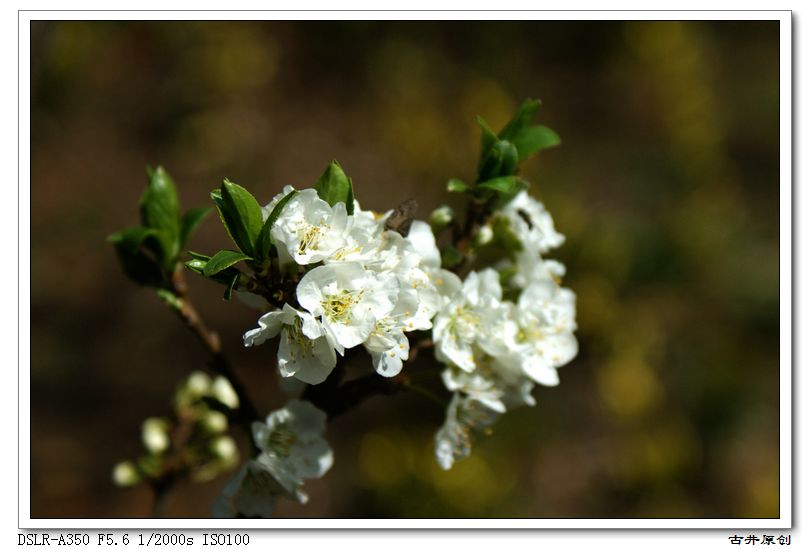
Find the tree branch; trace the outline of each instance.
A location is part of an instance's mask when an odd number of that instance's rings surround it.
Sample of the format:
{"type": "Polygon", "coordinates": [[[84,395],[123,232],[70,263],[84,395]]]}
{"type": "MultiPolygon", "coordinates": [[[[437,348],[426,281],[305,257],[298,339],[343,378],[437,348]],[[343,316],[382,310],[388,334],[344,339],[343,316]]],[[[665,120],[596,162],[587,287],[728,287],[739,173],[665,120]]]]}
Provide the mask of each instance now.
{"type": "Polygon", "coordinates": [[[208,328],[187,295],[187,287],[182,269],[178,269],[172,275],[172,290],[178,301],[172,308],[190,331],[194,334],[211,356],[211,367],[218,374],[226,378],[232,385],[238,397],[240,402],[237,412],[237,418],[240,424],[251,439],[251,424],[260,417],[247,391],[229,362],[222,352],[220,337],[216,332],[208,328]]]}

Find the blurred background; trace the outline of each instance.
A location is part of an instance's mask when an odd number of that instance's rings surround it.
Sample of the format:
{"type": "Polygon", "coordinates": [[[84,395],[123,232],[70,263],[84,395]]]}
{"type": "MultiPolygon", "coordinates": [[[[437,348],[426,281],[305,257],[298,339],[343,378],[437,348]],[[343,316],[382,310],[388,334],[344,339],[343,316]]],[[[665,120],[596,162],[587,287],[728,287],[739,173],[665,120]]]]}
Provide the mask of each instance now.
{"type": "MultiPolygon", "coordinates": [[[[522,171],[568,241],[552,256],[568,265],[565,283],[577,293],[580,355],[560,371],[560,386],[535,389],[538,406],[511,411],[450,473],[439,470],[433,454],[433,436],[445,412],[417,394],[377,397],[331,423],[326,436],[335,450],[336,464],[323,479],[308,482],[309,505],[282,502],[278,517],[775,517],[779,515],[778,118],[778,22],[525,22],[34,22],[31,29],[31,264],[31,517],[125,517],[149,515],[152,500],[149,488],[118,489],[110,481],[113,464],[141,454],[140,423],[146,416],[168,414],[172,390],[190,371],[205,368],[207,355],[151,291],[131,285],[120,270],[106,235],[138,221],[137,202],[146,182],[144,165],[164,164],[179,185],[183,207],[209,204],[208,194],[225,176],[247,187],[265,204],[283,185],[310,186],[333,157],[343,165],[364,208],[385,210],[409,198],[418,198],[422,219],[442,203],[458,204],[443,191],[449,177],[472,178],[480,144],[475,114],[500,129],[523,98],[543,99],[539,120],[562,135],[563,145],[529,161],[522,171]]],[[[264,412],[282,406],[272,347],[242,348],[241,333],[255,325],[256,313],[236,302],[223,302],[219,285],[191,278],[191,293],[264,412]]],[[[181,484],[168,500],[167,517],[205,517],[226,476],[206,484],[181,484]]],[[[220,222],[211,215],[189,243],[190,249],[210,254],[229,243],[220,222]]],[[[235,431],[243,451],[248,441],[235,431]]]]}

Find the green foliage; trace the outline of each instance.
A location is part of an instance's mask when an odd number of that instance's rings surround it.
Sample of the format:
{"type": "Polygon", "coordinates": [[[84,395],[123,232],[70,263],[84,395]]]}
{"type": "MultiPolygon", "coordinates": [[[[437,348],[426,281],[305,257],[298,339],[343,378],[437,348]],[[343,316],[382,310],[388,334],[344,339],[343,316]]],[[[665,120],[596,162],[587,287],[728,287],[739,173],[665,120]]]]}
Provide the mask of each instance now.
{"type": "Polygon", "coordinates": [[[477,181],[478,183],[487,181],[494,178],[513,175],[516,173],[518,164],[518,152],[516,147],[508,141],[504,140],[497,140],[483,157],[479,170],[477,181]]]}
{"type": "Polygon", "coordinates": [[[214,255],[206,264],[203,269],[204,276],[211,277],[234,265],[239,262],[252,259],[250,257],[239,252],[228,250],[221,250],[214,255]]]}
{"type": "Polygon", "coordinates": [[[522,161],[543,149],[549,148],[560,144],[561,140],[557,133],[545,126],[536,125],[525,128],[523,131],[512,139],[512,143],[516,146],[519,155],[517,160],[522,161]]]}
{"type": "Polygon", "coordinates": [[[155,169],[147,168],[147,186],[139,201],[139,206],[141,225],[130,227],[109,236],[108,240],[114,246],[122,268],[126,275],[137,284],[153,287],[164,287],[170,284],[171,275],[178,263],[180,252],[191,234],[208,213],[210,208],[193,208],[181,216],[178,195],[174,182],[164,168],[159,166],[155,169]]]}
{"type": "Polygon", "coordinates": [[[123,271],[133,281],[141,285],[150,286],[159,286],[164,279],[164,274],[155,256],[155,250],[160,248],[161,244],[156,240],[158,232],[156,230],[143,227],[130,227],[109,236],[107,240],[113,244],[123,271]]]}
{"type": "Polygon", "coordinates": [[[471,190],[469,186],[463,181],[457,178],[453,178],[448,181],[447,186],[447,191],[453,193],[465,193],[471,190]]]}
{"type": "Polygon", "coordinates": [[[255,256],[255,244],[263,225],[261,207],[251,193],[239,185],[230,181],[226,177],[220,188],[211,192],[211,196],[213,200],[228,234],[241,251],[251,257],[255,256]]]}
{"type": "Polygon", "coordinates": [[[353,215],[354,211],[354,197],[351,179],[347,177],[337,161],[333,160],[316,182],[314,187],[321,199],[333,206],[339,202],[345,202],[348,215],[353,215]]]}
{"type": "Polygon", "coordinates": [[[139,205],[142,226],[156,229],[156,237],[160,243],[160,259],[164,261],[164,267],[169,267],[173,259],[180,253],[180,220],[179,203],[175,184],[167,172],[160,165],[156,170],[147,169],[148,182],[147,187],[141,197],[139,205]]]}
{"type": "Polygon", "coordinates": [[[216,282],[225,285],[224,299],[229,300],[234,289],[235,289],[242,274],[240,270],[233,266],[240,261],[249,260],[250,258],[238,252],[224,250],[219,252],[213,257],[190,251],[187,253],[193,258],[184,264],[188,269],[198,274],[216,282]],[[231,264],[226,264],[232,260],[231,264]]]}
{"type": "Polygon", "coordinates": [[[526,182],[516,176],[521,162],[542,150],[560,144],[560,138],[554,131],[545,126],[531,124],[540,104],[540,100],[526,100],[521,105],[513,117],[497,135],[480,115],[475,119],[482,131],[480,156],[475,184],[469,185],[459,179],[454,178],[447,182],[447,191],[455,193],[467,193],[482,202],[489,202],[492,207],[498,207],[511,201],[516,194],[527,187],[526,182]]]}
{"type": "Polygon", "coordinates": [[[442,265],[443,268],[450,269],[458,265],[463,261],[464,257],[462,253],[458,249],[454,247],[448,247],[443,251],[441,259],[442,265]]]}

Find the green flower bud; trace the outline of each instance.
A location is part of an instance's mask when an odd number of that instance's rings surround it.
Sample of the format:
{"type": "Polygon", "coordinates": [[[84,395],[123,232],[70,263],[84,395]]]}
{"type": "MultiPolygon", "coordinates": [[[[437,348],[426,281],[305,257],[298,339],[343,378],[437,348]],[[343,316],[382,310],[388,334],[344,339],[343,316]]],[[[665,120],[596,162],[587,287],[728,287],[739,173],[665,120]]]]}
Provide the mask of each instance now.
{"type": "Polygon", "coordinates": [[[157,454],[162,453],[168,449],[170,444],[170,440],[168,434],[169,426],[165,419],[158,418],[147,418],[142,425],[142,440],[145,447],[150,453],[157,454]]]}
{"type": "Polygon", "coordinates": [[[226,431],[228,427],[228,419],[223,413],[213,410],[209,410],[204,413],[200,421],[201,426],[206,432],[213,433],[222,433],[226,431]]]}
{"type": "Polygon", "coordinates": [[[194,371],[188,378],[185,385],[185,389],[189,392],[191,397],[200,398],[208,392],[211,386],[211,379],[206,373],[199,371],[194,371]]]}
{"type": "Polygon", "coordinates": [[[476,232],[474,236],[474,244],[477,246],[483,246],[489,243],[493,240],[494,234],[492,227],[488,225],[483,225],[476,232]]]}
{"type": "Polygon", "coordinates": [[[431,227],[435,232],[439,232],[446,228],[453,220],[454,216],[453,209],[446,205],[443,205],[432,212],[429,219],[431,227]]]}
{"type": "Polygon", "coordinates": [[[239,399],[237,394],[228,380],[222,376],[218,376],[214,381],[211,387],[212,396],[231,409],[235,409],[239,407],[239,399]]]}
{"type": "Polygon", "coordinates": [[[140,475],[135,465],[129,461],[116,463],[112,473],[112,479],[114,484],[120,487],[128,487],[136,485],[140,482],[140,475]]]}
{"type": "Polygon", "coordinates": [[[228,436],[221,436],[212,440],[209,444],[209,450],[218,460],[227,465],[234,463],[238,460],[238,449],[233,439],[228,436]]]}

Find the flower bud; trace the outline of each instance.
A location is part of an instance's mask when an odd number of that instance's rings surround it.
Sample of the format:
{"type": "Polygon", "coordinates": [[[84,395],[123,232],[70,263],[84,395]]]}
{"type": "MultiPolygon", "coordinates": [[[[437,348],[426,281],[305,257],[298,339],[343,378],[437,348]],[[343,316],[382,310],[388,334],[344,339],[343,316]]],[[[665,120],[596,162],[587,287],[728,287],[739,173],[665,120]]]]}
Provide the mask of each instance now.
{"type": "Polygon", "coordinates": [[[201,426],[206,432],[213,433],[221,433],[226,431],[228,427],[228,418],[222,413],[214,410],[210,410],[205,412],[200,421],[201,426]]]}
{"type": "Polygon", "coordinates": [[[170,444],[168,433],[169,427],[166,421],[160,418],[147,418],[142,425],[142,440],[145,447],[150,453],[158,454],[167,450],[170,444]]]}
{"type": "Polygon", "coordinates": [[[452,222],[454,215],[453,211],[448,205],[443,205],[432,212],[429,219],[430,224],[435,233],[444,229],[452,222]]]}
{"type": "Polygon", "coordinates": [[[129,461],[125,461],[117,464],[115,466],[112,473],[112,479],[115,485],[122,487],[128,487],[136,485],[140,482],[140,475],[137,469],[133,463],[129,461]]]}
{"type": "Polygon", "coordinates": [[[474,244],[477,246],[483,246],[489,243],[493,240],[494,234],[492,227],[488,225],[483,225],[476,232],[474,238],[474,244]]]}
{"type": "Polygon", "coordinates": [[[211,379],[206,373],[199,371],[195,371],[187,378],[185,389],[189,392],[191,397],[196,398],[200,398],[208,392],[211,385],[211,379]]]}
{"type": "Polygon", "coordinates": [[[222,376],[218,376],[214,381],[211,387],[212,396],[231,409],[235,409],[239,407],[239,399],[237,394],[228,380],[222,376]]]}
{"type": "Polygon", "coordinates": [[[209,448],[212,454],[221,461],[228,464],[235,462],[238,458],[238,449],[233,439],[228,436],[221,436],[212,440],[209,445],[209,448]]]}

